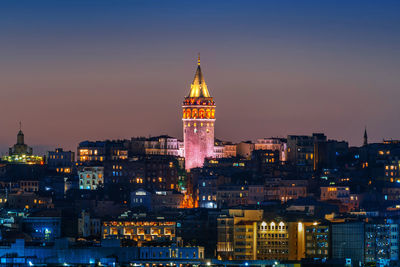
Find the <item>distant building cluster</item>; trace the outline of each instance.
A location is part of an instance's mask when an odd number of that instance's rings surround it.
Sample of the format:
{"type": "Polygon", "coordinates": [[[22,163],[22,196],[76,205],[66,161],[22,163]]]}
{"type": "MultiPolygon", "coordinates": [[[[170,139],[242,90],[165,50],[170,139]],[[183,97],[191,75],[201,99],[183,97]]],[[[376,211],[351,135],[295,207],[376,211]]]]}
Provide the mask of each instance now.
{"type": "Polygon", "coordinates": [[[166,135],[115,140],[81,141],[74,152],[58,148],[40,157],[27,145],[21,128],[17,135],[17,142],[0,161],[0,265],[9,266],[59,265],[156,266],[399,266],[400,206],[400,140],[384,140],[378,143],[369,143],[366,129],[361,139],[362,146],[350,148],[346,141],[329,139],[324,133],[271,137],[235,142],[215,138],[216,104],[211,96],[201,70],[199,57],[196,73],[188,95],[184,98],[182,106],[183,140],[166,135]]]}

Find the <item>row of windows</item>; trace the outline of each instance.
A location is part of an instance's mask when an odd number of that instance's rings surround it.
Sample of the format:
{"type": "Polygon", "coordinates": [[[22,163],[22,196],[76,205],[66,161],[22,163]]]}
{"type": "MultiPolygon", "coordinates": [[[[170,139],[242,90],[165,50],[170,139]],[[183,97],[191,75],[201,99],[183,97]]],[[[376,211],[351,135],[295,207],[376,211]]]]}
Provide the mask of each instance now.
{"type": "Polygon", "coordinates": [[[257,228],[260,230],[281,230],[288,229],[288,225],[282,225],[283,223],[278,224],[280,225],[274,225],[276,224],[272,223],[269,225],[261,225],[257,228]]]}
{"type": "Polygon", "coordinates": [[[258,242],[258,245],[261,246],[284,246],[288,245],[288,242],[284,241],[270,241],[266,242],[258,242]]]}
{"type": "Polygon", "coordinates": [[[62,159],[65,157],[62,155],[56,155],[58,156],[54,155],[50,155],[49,158],[52,159],[62,159]]]}
{"type": "Polygon", "coordinates": [[[288,234],[258,234],[258,238],[287,238],[288,236],[288,234]]]}
{"type": "Polygon", "coordinates": [[[215,117],[215,110],[213,109],[199,109],[199,110],[195,108],[191,109],[190,108],[186,109],[183,109],[183,119],[192,119],[190,118],[197,119],[197,118],[204,119],[214,119],[215,117]]]}
{"type": "MultiPolygon", "coordinates": [[[[189,123],[183,125],[186,127],[189,127],[194,126],[192,127],[197,127],[197,123],[195,121],[192,125],[189,121],[189,123]]],[[[212,128],[214,125],[214,123],[207,123],[206,126],[209,127],[211,125],[212,128]]],[[[205,125],[205,123],[204,125],[202,121],[200,124],[201,128],[202,127],[205,125]]]]}
{"type": "MultiPolygon", "coordinates": [[[[80,174],[80,178],[83,179],[84,179],[86,175],[86,178],[90,179],[91,178],[96,178],[96,174],[89,174],[83,175],[85,174],[80,174]]],[[[103,176],[100,172],[99,174],[98,172],[97,177],[101,179],[103,176]]]]}
{"type": "MultiPolygon", "coordinates": [[[[186,252],[184,257],[183,252],[179,252],[179,257],[178,256],[178,255],[173,249],[171,252],[171,257],[169,251],[167,251],[164,253],[160,251],[159,253],[153,252],[152,254],[152,258],[157,258],[158,255],[158,258],[162,258],[166,257],[168,258],[170,257],[175,258],[189,258],[189,254],[190,253],[186,252]]],[[[142,257],[144,258],[148,258],[148,252],[142,252],[142,257]]],[[[193,252],[193,258],[196,258],[196,252],[193,252]]]]}
{"type": "Polygon", "coordinates": [[[261,254],[289,254],[288,249],[262,249],[258,251],[260,255],[261,254]]]}

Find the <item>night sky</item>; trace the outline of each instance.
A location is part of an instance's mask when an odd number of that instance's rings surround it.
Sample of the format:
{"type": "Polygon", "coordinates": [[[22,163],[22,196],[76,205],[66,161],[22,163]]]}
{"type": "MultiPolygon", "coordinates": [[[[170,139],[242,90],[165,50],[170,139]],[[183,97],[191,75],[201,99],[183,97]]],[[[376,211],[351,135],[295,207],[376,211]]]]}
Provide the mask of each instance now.
{"type": "Polygon", "coordinates": [[[236,141],[291,134],[309,134],[322,131],[330,138],[349,141],[351,145],[361,145],[364,127],[367,126],[370,141],[380,141],[384,138],[400,139],[400,1],[148,1],[105,1],[99,0],[31,1],[2,0],[0,6],[0,155],[15,143],[20,120],[28,144],[41,150],[58,147],[75,150],[79,141],[125,138],[164,134],[182,138],[181,106],[183,99],[188,93],[196,69],[197,53],[201,52],[201,65],[209,89],[216,102],[216,138],[236,141]]]}

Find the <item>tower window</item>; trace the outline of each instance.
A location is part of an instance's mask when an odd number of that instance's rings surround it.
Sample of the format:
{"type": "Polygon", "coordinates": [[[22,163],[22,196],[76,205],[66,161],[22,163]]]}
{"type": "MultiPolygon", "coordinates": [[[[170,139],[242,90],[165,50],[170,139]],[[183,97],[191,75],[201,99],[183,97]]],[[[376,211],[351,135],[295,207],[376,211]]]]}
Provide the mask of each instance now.
{"type": "Polygon", "coordinates": [[[195,128],[194,131],[194,133],[197,133],[197,128],[195,128]]]}

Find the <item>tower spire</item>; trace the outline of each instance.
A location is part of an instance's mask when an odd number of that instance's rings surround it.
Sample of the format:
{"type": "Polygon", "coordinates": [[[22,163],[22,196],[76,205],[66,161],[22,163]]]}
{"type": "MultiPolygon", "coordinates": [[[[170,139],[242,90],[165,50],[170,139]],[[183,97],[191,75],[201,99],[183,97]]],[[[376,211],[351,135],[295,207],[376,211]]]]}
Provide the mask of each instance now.
{"type": "Polygon", "coordinates": [[[19,123],[19,130],[22,131],[22,124],[20,120],[19,123]]]}
{"type": "Polygon", "coordinates": [[[363,144],[364,146],[368,145],[368,138],[366,126],[365,127],[364,136],[364,140],[363,144]]]}
{"type": "Polygon", "coordinates": [[[191,89],[189,95],[189,97],[211,97],[209,91],[208,91],[206,83],[202,74],[201,68],[200,65],[200,53],[198,53],[198,66],[196,71],[195,76],[191,85],[191,89]]]}

